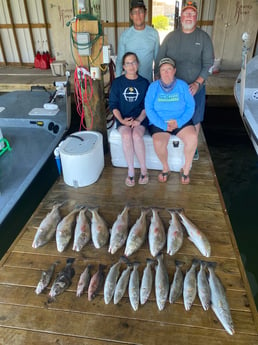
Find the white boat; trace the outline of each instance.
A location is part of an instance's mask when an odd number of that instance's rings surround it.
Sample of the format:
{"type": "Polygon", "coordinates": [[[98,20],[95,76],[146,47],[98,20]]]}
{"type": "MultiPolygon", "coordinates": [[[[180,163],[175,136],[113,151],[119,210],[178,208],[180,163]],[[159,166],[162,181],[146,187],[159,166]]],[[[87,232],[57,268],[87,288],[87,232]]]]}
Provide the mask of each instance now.
{"type": "Polygon", "coordinates": [[[258,155],[258,55],[252,58],[249,62],[245,64],[244,61],[245,57],[243,53],[243,65],[240,73],[235,83],[234,88],[234,95],[237,103],[239,107],[241,116],[247,132],[258,155]]]}

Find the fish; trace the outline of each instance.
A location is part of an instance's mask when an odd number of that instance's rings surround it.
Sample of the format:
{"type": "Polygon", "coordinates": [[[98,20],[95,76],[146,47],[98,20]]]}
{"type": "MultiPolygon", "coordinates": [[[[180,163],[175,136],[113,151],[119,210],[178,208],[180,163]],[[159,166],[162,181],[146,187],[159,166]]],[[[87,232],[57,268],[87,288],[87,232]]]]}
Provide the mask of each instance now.
{"type": "Polygon", "coordinates": [[[53,206],[51,212],[49,212],[41,222],[37,230],[33,240],[32,247],[36,249],[37,248],[46,244],[54,237],[58,223],[61,221],[60,208],[63,204],[64,203],[58,203],[54,205],[53,206]]]}
{"type": "Polygon", "coordinates": [[[200,261],[200,269],[198,273],[197,274],[197,290],[200,301],[204,310],[206,311],[209,309],[211,302],[211,293],[209,284],[208,279],[206,273],[206,269],[207,263],[203,261],[200,261]]]}
{"type": "Polygon", "coordinates": [[[169,279],[166,267],[165,266],[163,259],[163,255],[161,252],[157,257],[158,263],[155,267],[156,271],[155,278],[155,288],[156,302],[159,310],[161,311],[164,309],[167,299],[169,291],[169,279]]]}
{"type": "Polygon", "coordinates": [[[91,231],[89,223],[86,215],[87,209],[88,208],[82,208],[76,218],[76,223],[75,227],[74,234],[73,250],[78,252],[90,241],[91,237],[91,231]]]}
{"type": "Polygon", "coordinates": [[[180,298],[183,292],[183,279],[184,281],[183,273],[181,269],[181,268],[184,264],[185,263],[178,260],[175,260],[176,270],[174,275],[173,280],[170,287],[169,298],[169,303],[173,304],[174,303],[180,298]]]}
{"type": "Polygon", "coordinates": [[[208,279],[210,287],[211,295],[211,307],[220,322],[228,334],[232,335],[235,333],[234,326],[230,310],[225,291],[224,287],[219,278],[215,272],[216,262],[208,262],[207,266],[209,273],[208,279]]]}
{"type": "Polygon", "coordinates": [[[91,278],[88,289],[88,300],[91,301],[94,299],[102,287],[104,282],[105,276],[104,270],[106,266],[102,264],[99,264],[99,266],[98,270],[91,278]]]}
{"type": "Polygon", "coordinates": [[[211,246],[209,241],[204,233],[198,229],[198,228],[195,224],[191,222],[189,218],[186,217],[183,210],[179,210],[178,213],[181,220],[188,234],[189,238],[194,244],[201,253],[202,255],[206,257],[210,257],[211,253],[211,246]]]}
{"type": "Polygon", "coordinates": [[[92,213],[91,226],[91,233],[92,239],[94,246],[98,249],[104,246],[108,241],[109,237],[109,233],[107,225],[104,219],[100,216],[98,212],[98,208],[93,208],[95,209],[90,209],[88,210],[92,213]]]}
{"type": "Polygon", "coordinates": [[[109,304],[114,294],[115,289],[118,277],[120,272],[119,271],[122,262],[125,262],[125,258],[121,257],[118,262],[117,262],[113,265],[111,267],[106,277],[104,285],[104,298],[105,304],[109,304]]]}
{"type": "Polygon", "coordinates": [[[110,235],[110,240],[108,252],[112,254],[116,253],[118,249],[119,249],[125,244],[128,234],[129,211],[129,207],[125,206],[122,212],[118,215],[116,220],[113,225],[110,231],[111,237],[110,235]]]}
{"type": "Polygon", "coordinates": [[[86,291],[88,290],[89,285],[91,277],[91,273],[90,273],[92,266],[93,265],[89,265],[91,264],[87,265],[83,272],[81,274],[78,283],[77,287],[76,296],[79,297],[86,291]]]}
{"type": "Polygon", "coordinates": [[[146,216],[149,211],[147,209],[143,209],[142,208],[140,217],[136,220],[135,224],[130,229],[128,237],[126,241],[126,246],[125,250],[124,255],[128,257],[138,250],[142,245],[144,242],[146,238],[147,229],[146,216]]]}
{"type": "Polygon", "coordinates": [[[77,206],[75,209],[74,209],[69,213],[58,223],[56,231],[56,243],[58,252],[63,252],[64,250],[67,246],[72,236],[76,221],[76,217],[80,210],[77,206]]]}
{"type": "Polygon", "coordinates": [[[142,305],[146,303],[150,295],[152,289],[153,281],[152,266],[155,262],[155,260],[148,258],[146,260],[146,266],[144,269],[142,278],[141,282],[140,291],[140,302],[142,305]]]}
{"type": "Polygon", "coordinates": [[[167,254],[171,255],[171,256],[175,254],[179,251],[183,244],[184,233],[182,225],[179,220],[177,214],[175,210],[168,210],[171,216],[171,220],[169,222],[169,226],[167,234],[167,254]]]}
{"type": "Polygon", "coordinates": [[[127,264],[127,268],[123,270],[117,282],[114,293],[114,304],[120,303],[119,302],[124,295],[125,292],[128,285],[129,280],[131,271],[132,269],[132,265],[129,261],[127,264]]]}
{"type": "Polygon", "coordinates": [[[43,271],[40,279],[35,290],[35,292],[37,295],[43,292],[43,291],[49,284],[54,273],[56,265],[60,263],[60,261],[56,261],[49,267],[47,271],[43,271]]]}
{"type": "Polygon", "coordinates": [[[66,265],[58,274],[52,285],[49,295],[51,299],[48,301],[50,301],[54,300],[56,296],[60,295],[62,293],[71,285],[73,276],[75,275],[75,271],[72,265],[75,259],[73,258],[68,258],[66,262],[66,265]]]}
{"type": "Polygon", "coordinates": [[[158,209],[154,208],[152,208],[152,215],[150,224],[149,229],[148,236],[150,252],[153,257],[156,257],[158,254],[163,248],[166,242],[166,235],[164,226],[160,218],[158,213],[158,209]]]}
{"type": "Polygon", "coordinates": [[[190,268],[187,272],[185,276],[183,287],[183,295],[185,310],[188,311],[190,310],[195,299],[197,292],[197,290],[196,269],[200,262],[196,259],[192,259],[192,264],[190,268]]]}
{"type": "Polygon", "coordinates": [[[128,291],[130,303],[134,311],[137,311],[139,306],[140,287],[139,272],[138,273],[139,262],[134,262],[133,265],[133,269],[130,274],[128,291]]]}

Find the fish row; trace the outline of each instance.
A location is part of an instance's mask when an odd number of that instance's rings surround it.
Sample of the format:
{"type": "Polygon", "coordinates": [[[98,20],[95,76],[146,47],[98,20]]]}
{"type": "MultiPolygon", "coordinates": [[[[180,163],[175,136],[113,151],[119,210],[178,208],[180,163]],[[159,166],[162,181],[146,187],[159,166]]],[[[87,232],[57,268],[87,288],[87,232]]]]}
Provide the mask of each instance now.
{"type": "Polygon", "coordinates": [[[184,263],[175,260],[176,270],[171,285],[169,283],[169,279],[167,270],[163,260],[163,255],[159,254],[155,260],[151,259],[147,259],[143,273],[141,283],[138,270],[139,262],[129,263],[127,258],[122,257],[118,262],[111,266],[106,278],[104,286],[104,300],[107,305],[113,298],[116,305],[123,296],[128,285],[128,294],[131,306],[136,311],[141,303],[142,305],[146,303],[151,293],[153,282],[152,265],[157,262],[155,266],[155,277],[154,281],[156,302],[159,310],[163,310],[167,300],[171,303],[174,303],[183,295],[184,306],[187,311],[190,310],[197,294],[204,310],[208,310],[210,306],[225,329],[230,335],[234,334],[234,328],[230,310],[223,285],[215,272],[216,263],[212,262],[205,262],[200,260],[194,259],[190,268],[186,273],[184,278],[181,268],[184,263]],[[127,262],[127,268],[123,270],[119,278],[119,270],[122,262],[127,262]],[[197,268],[200,264],[200,269],[197,274],[197,268]],[[207,276],[206,268],[210,274],[207,276]]]}
{"type": "MultiPolygon", "coordinates": [[[[88,264],[81,274],[77,285],[76,296],[80,297],[83,293],[87,291],[89,301],[93,300],[104,284],[104,298],[105,304],[109,304],[113,298],[114,304],[119,303],[128,288],[128,292],[129,300],[133,310],[137,311],[140,303],[142,305],[146,303],[152,291],[153,281],[155,286],[155,294],[157,306],[160,311],[164,310],[167,300],[172,304],[176,302],[182,295],[185,309],[190,310],[197,294],[204,310],[208,310],[210,306],[226,331],[232,336],[234,333],[234,327],[231,314],[224,287],[215,272],[216,263],[193,259],[190,269],[186,272],[185,278],[181,268],[185,263],[175,260],[176,270],[170,285],[168,272],[163,260],[163,254],[159,254],[155,260],[150,258],[146,259],[146,265],[143,271],[141,282],[138,268],[141,263],[137,262],[130,263],[127,257],[121,257],[118,262],[112,265],[105,279],[104,265],[100,264],[98,270],[91,277],[91,271],[92,265],[88,264]],[[128,266],[120,273],[120,268],[123,262],[128,266]],[[155,278],[153,279],[152,267],[155,263],[155,278]],[[200,270],[196,270],[200,264],[200,270]]],[[[66,265],[57,275],[53,283],[49,293],[49,302],[53,301],[56,297],[65,291],[71,284],[75,272],[72,266],[75,258],[68,258],[66,265]]],[[[40,294],[49,284],[59,261],[55,261],[47,271],[42,272],[41,278],[35,290],[36,294],[40,294]]]]}
{"type": "Polygon", "coordinates": [[[211,256],[211,245],[205,234],[187,217],[182,209],[168,209],[171,216],[168,229],[166,234],[164,225],[160,217],[158,208],[151,208],[152,215],[149,227],[147,225],[147,216],[149,209],[142,209],[139,217],[129,230],[129,206],[125,206],[123,210],[117,217],[109,231],[107,224],[96,208],[92,209],[88,209],[86,207],[76,208],[73,210],[61,220],[59,209],[61,204],[53,205],[52,211],[43,219],[38,228],[32,244],[32,248],[37,248],[46,244],[56,235],[56,241],[57,249],[60,253],[66,248],[74,233],[74,239],[72,249],[79,252],[91,239],[96,249],[101,248],[109,242],[108,253],[115,254],[125,244],[124,255],[128,257],[137,251],[144,243],[148,233],[148,240],[150,252],[153,257],[157,256],[167,242],[167,254],[174,255],[183,246],[184,227],[189,238],[197,248],[201,254],[207,257],[211,256]],[[92,213],[91,227],[86,215],[87,209],[92,213]]]}

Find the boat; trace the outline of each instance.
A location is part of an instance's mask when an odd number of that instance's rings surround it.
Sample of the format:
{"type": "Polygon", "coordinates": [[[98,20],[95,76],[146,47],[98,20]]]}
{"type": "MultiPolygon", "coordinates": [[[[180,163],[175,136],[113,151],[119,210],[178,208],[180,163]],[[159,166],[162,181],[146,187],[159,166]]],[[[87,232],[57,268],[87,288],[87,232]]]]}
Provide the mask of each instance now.
{"type": "Polygon", "coordinates": [[[47,90],[42,86],[33,87],[28,91],[14,91],[0,95],[0,126],[1,132],[0,145],[0,226],[13,209],[26,190],[31,184],[45,163],[53,153],[56,147],[63,137],[70,126],[71,110],[71,101],[69,80],[58,86],[53,92],[47,90]]]}
{"type": "Polygon", "coordinates": [[[258,55],[255,56],[246,63],[245,64],[246,57],[245,50],[243,50],[243,62],[241,70],[235,82],[234,87],[234,96],[239,107],[241,116],[247,132],[254,147],[258,156],[258,55]]]}

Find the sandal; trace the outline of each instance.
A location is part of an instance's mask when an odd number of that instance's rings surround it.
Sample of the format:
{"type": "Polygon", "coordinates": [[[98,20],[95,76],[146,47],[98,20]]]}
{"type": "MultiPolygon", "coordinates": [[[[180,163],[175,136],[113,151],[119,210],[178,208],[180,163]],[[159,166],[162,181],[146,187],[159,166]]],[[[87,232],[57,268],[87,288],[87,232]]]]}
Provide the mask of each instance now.
{"type": "Polygon", "coordinates": [[[185,175],[183,170],[182,168],[180,172],[181,176],[181,184],[186,185],[188,185],[190,183],[190,179],[189,174],[187,175],[185,175]]]}
{"type": "Polygon", "coordinates": [[[162,183],[163,183],[167,182],[169,174],[169,172],[161,172],[158,176],[158,181],[162,183]]]}
{"type": "Polygon", "coordinates": [[[126,181],[125,179],[125,183],[128,187],[132,187],[135,186],[135,181],[133,176],[131,177],[132,176],[127,176],[126,181]]]}
{"type": "Polygon", "coordinates": [[[148,184],[149,180],[149,178],[148,174],[144,175],[141,174],[139,178],[138,183],[139,184],[143,185],[148,184]]]}

